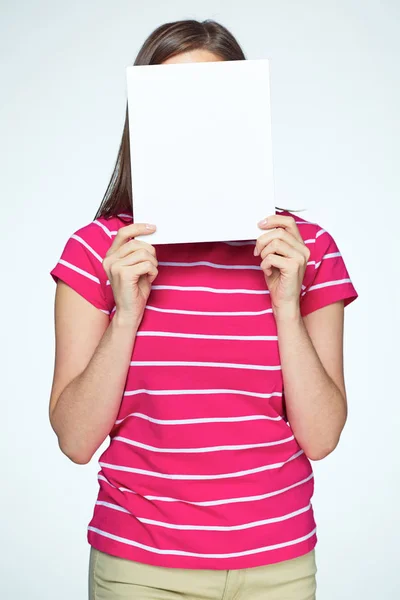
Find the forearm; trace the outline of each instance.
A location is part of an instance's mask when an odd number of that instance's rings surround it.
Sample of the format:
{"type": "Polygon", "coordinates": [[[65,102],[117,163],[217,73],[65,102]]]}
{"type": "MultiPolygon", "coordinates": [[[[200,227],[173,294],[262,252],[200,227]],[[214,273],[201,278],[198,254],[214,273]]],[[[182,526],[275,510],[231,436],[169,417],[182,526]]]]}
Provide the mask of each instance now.
{"type": "Polygon", "coordinates": [[[51,418],[52,426],[57,435],[60,447],[65,454],[75,462],[80,463],[87,463],[108,435],[117,417],[129,367],[132,351],[136,337],[137,326],[116,314],[104,334],[85,370],[67,385],[59,397],[51,418]]]}
{"type": "Polygon", "coordinates": [[[341,392],[326,372],[311,341],[298,307],[283,314],[275,315],[278,333],[278,339],[287,415],[294,435],[308,457],[314,460],[322,459],[336,447],[347,416],[346,402],[341,392]]]}

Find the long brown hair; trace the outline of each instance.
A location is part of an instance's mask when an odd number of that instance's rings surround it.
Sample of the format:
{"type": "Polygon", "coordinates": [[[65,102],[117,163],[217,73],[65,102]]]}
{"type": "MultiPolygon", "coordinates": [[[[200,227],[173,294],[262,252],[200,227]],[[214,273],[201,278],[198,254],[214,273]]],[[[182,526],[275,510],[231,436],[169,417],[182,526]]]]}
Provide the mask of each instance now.
{"type": "MultiPolygon", "coordinates": [[[[145,65],[160,64],[174,55],[194,50],[203,49],[210,51],[224,60],[244,60],[245,56],[239,44],[235,38],[225,27],[213,20],[207,20],[200,22],[196,20],[182,20],[164,24],[155,29],[144,42],[133,65],[145,65]]],[[[121,141],[114,169],[102,201],[94,219],[101,217],[109,218],[118,214],[130,213],[132,209],[132,196],[128,112],[128,106],[126,106],[125,122],[121,141]]]]}

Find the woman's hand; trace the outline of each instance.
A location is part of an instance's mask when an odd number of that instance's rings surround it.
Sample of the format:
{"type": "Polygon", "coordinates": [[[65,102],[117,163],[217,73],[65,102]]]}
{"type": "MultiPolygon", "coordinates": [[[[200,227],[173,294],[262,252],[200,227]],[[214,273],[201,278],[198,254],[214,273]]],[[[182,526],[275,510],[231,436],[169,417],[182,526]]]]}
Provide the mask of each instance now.
{"type": "Polygon", "coordinates": [[[303,241],[293,217],[278,215],[273,215],[257,224],[262,229],[273,229],[263,234],[257,239],[254,254],[262,259],[261,266],[270,292],[273,311],[275,315],[287,310],[292,312],[299,309],[300,292],[306,268],[310,255],[310,251],[303,241]]]}
{"type": "Polygon", "coordinates": [[[154,247],[145,242],[132,239],[139,235],[145,235],[153,233],[157,227],[147,224],[132,224],[120,228],[103,261],[103,267],[107,275],[113,290],[117,313],[138,327],[143,316],[144,310],[151,290],[151,286],[158,274],[156,252],[154,247]]]}

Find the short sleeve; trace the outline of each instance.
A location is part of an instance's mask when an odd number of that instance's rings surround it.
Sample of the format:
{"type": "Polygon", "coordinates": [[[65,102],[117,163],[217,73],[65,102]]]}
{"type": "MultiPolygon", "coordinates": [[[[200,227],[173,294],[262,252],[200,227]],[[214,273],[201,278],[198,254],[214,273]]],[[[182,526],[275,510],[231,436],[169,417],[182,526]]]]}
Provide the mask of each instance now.
{"type": "Polygon", "coordinates": [[[308,269],[312,272],[307,278],[306,284],[301,296],[300,303],[301,314],[304,316],[322,307],[340,300],[344,301],[345,307],[359,297],[351,279],[343,258],[337,245],[331,234],[325,230],[320,228],[316,233],[315,242],[310,248],[311,252],[308,269]]]}
{"type": "Polygon", "coordinates": [[[109,313],[110,309],[109,303],[106,298],[107,277],[102,264],[103,259],[111,242],[105,235],[104,231],[93,222],[76,231],[68,238],[58,261],[50,273],[54,281],[62,280],[93,305],[104,312],[109,313]]]}

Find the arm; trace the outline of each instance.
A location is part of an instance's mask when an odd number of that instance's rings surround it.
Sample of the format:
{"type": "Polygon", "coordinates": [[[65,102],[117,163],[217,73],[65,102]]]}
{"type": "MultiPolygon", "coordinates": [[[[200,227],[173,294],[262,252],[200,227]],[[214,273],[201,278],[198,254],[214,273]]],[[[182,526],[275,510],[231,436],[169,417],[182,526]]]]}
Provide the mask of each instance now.
{"type": "Polygon", "coordinates": [[[319,229],[313,242],[313,256],[301,237],[294,218],[290,216],[274,215],[259,224],[261,228],[270,229],[256,241],[255,255],[261,255],[261,264],[271,296],[271,303],[276,322],[287,415],[295,436],[308,457],[315,460],[323,458],[336,447],[347,417],[347,402],[343,370],[343,341],[344,307],[355,299],[358,295],[351,281],[342,257],[332,237],[325,230],[319,229]],[[313,269],[308,278],[308,284],[301,295],[303,279],[307,266],[313,269]]]}
{"type": "Polygon", "coordinates": [[[72,461],[81,464],[88,463],[92,456],[108,435],[117,417],[136,334],[137,328],[132,322],[116,313],[110,324],[108,317],[84,299],[61,280],[57,285],[55,309],[56,343],[55,369],[50,401],[49,413],[51,425],[57,435],[60,448],[72,461]]]}
{"type": "MultiPolygon", "coordinates": [[[[99,270],[97,253],[93,263],[98,270],[90,273],[90,261],[83,263],[88,245],[84,244],[85,254],[80,244],[75,246],[76,252],[72,254],[72,245],[67,245],[69,253],[63,263],[72,265],[73,270],[59,268],[55,307],[56,354],[54,376],[49,409],[50,422],[57,436],[61,450],[73,461],[80,464],[87,463],[112,429],[119,410],[137,332],[153,282],[158,273],[155,249],[147,243],[131,239],[136,235],[149,233],[155,229],[142,224],[132,224],[119,230],[102,263],[103,272],[99,270]],[[116,309],[111,324],[108,316],[99,308],[103,306],[100,293],[99,276],[108,277],[112,288],[116,309]],[[84,287],[94,281],[93,292],[84,287]],[[76,265],[79,257],[86,271],[76,265]]],[[[94,249],[89,249],[91,257],[94,249]]]]}
{"type": "Polygon", "coordinates": [[[338,301],[302,317],[298,306],[292,310],[276,314],[276,320],[284,386],[287,416],[294,434],[307,456],[313,460],[322,459],[335,449],[337,445],[347,417],[347,405],[343,369],[343,334],[344,312],[343,301],[338,301]]]}

